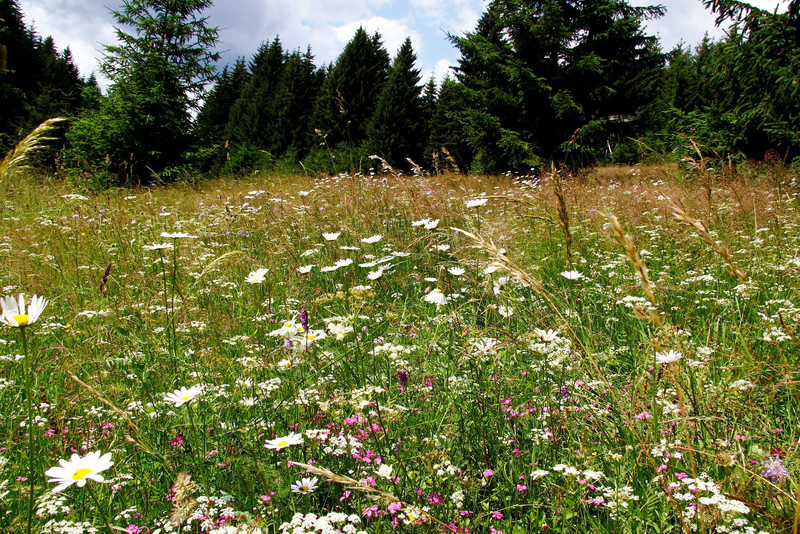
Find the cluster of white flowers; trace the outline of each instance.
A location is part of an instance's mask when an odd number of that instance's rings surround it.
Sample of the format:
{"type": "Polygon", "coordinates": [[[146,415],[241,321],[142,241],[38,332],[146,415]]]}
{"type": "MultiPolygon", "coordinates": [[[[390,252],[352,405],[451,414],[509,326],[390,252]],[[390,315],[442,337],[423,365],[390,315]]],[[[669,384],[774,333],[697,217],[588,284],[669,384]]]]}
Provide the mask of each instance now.
{"type": "MultiPolygon", "coordinates": [[[[549,331],[545,332],[538,329],[534,331],[535,338],[530,342],[529,349],[533,352],[542,356],[541,364],[545,365],[557,370],[570,370],[573,364],[572,353],[572,343],[568,338],[560,336],[558,332],[549,331]]],[[[533,367],[537,367],[536,363],[533,367]]]]}
{"type": "Polygon", "coordinates": [[[356,526],[360,524],[361,520],[359,516],[354,514],[349,515],[338,512],[332,512],[322,516],[311,513],[307,514],[297,513],[293,515],[291,521],[281,524],[278,530],[284,534],[366,534],[366,532],[358,530],[356,526]]]}

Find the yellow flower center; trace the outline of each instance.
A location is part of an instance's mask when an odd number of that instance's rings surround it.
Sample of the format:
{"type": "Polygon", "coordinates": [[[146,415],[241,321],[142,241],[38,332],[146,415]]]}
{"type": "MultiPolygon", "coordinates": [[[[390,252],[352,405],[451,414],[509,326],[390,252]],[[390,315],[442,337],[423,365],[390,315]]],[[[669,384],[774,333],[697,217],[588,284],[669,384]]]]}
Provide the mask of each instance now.
{"type": "Polygon", "coordinates": [[[27,326],[29,322],[29,318],[28,314],[20,314],[13,316],[14,322],[15,320],[20,327],[25,326],[27,326]]]}
{"type": "Polygon", "coordinates": [[[187,395],[180,398],[180,400],[184,402],[188,402],[191,398],[193,396],[189,395],[187,395]]]}
{"type": "Polygon", "coordinates": [[[299,487],[302,492],[306,492],[310,490],[310,487],[306,485],[303,485],[299,487]]]}
{"type": "Polygon", "coordinates": [[[91,468],[83,468],[78,470],[77,470],[73,473],[72,478],[74,480],[80,480],[93,471],[91,468]]]}

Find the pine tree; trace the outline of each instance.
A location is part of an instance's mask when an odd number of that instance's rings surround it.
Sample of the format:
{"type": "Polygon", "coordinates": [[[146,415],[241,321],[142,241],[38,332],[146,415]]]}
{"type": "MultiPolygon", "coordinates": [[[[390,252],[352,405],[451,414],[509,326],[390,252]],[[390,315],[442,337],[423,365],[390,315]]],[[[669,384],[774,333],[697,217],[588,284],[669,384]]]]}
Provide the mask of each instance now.
{"type": "Polygon", "coordinates": [[[523,170],[543,159],[573,157],[598,159],[608,147],[636,131],[639,108],[652,99],[662,61],[655,38],[644,35],[641,28],[642,19],[662,15],[663,8],[634,8],[620,0],[579,1],[575,0],[494,0],[488,7],[474,32],[462,37],[450,37],[463,54],[456,72],[475,104],[464,113],[477,168],[494,172],[515,168],[523,170]]]}
{"type": "Polygon", "coordinates": [[[73,126],[70,136],[75,148],[73,152],[76,162],[86,157],[93,168],[107,172],[119,183],[148,183],[155,179],[168,180],[185,161],[183,156],[189,147],[190,108],[197,103],[202,87],[212,79],[218,54],[213,51],[219,33],[199,14],[212,4],[210,0],[124,0],[122,7],[113,13],[119,25],[116,29],[120,45],[106,46],[106,55],[102,66],[113,82],[107,99],[103,100],[100,109],[86,114],[73,126]]]}
{"type": "Polygon", "coordinates": [[[353,146],[359,146],[366,138],[366,129],[374,110],[383,85],[387,80],[390,63],[389,55],[383,46],[380,35],[376,32],[371,38],[363,28],[359,28],[352,39],[345,47],[326,79],[315,106],[314,117],[312,121],[313,127],[326,135],[328,144],[334,146],[342,142],[347,142],[353,146]]]}
{"type": "Polygon", "coordinates": [[[284,72],[276,93],[276,103],[278,110],[276,129],[276,137],[279,154],[284,155],[288,152],[293,162],[305,156],[313,142],[311,127],[311,121],[313,110],[313,105],[323,80],[324,71],[317,69],[313,62],[313,56],[309,48],[304,54],[296,50],[287,57],[284,72]]]}
{"type": "Polygon", "coordinates": [[[238,58],[234,64],[233,68],[225,67],[213,87],[207,94],[195,121],[193,131],[197,146],[212,150],[203,165],[205,170],[219,170],[227,159],[229,152],[227,130],[230,119],[231,111],[235,103],[241,96],[242,92],[250,77],[243,58],[238,58]]]}
{"type": "Polygon", "coordinates": [[[388,80],[383,87],[367,130],[369,151],[384,158],[389,164],[397,168],[409,168],[406,157],[420,164],[424,145],[424,121],[420,98],[422,88],[418,85],[420,81],[419,71],[413,67],[417,60],[410,40],[408,37],[399,50],[392,66],[388,80]]]}

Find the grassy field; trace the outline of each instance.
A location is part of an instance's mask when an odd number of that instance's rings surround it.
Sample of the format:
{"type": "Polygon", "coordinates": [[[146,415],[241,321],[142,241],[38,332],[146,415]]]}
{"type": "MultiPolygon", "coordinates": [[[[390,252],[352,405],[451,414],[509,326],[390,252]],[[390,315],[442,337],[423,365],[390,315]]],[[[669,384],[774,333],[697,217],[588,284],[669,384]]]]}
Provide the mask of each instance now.
{"type": "Polygon", "coordinates": [[[673,166],[600,169],[584,176],[399,178],[389,176],[271,177],[84,195],[60,182],[18,174],[0,182],[0,283],[7,313],[0,329],[0,532],[254,533],[459,532],[519,534],[527,532],[797,532],[798,520],[800,300],[800,220],[797,175],[774,166],[689,174],[673,166]],[[34,293],[49,301],[42,306],[28,306],[34,293]],[[28,310],[16,309],[21,293],[28,310]]]}

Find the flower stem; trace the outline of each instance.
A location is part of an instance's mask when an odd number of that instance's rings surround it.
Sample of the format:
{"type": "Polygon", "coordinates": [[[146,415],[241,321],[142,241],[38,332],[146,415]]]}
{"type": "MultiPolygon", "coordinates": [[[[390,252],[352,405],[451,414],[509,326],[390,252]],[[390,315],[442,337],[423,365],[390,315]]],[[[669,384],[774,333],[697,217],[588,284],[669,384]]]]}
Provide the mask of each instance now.
{"type": "Polygon", "coordinates": [[[20,330],[22,340],[24,356],[24,363],[23,367],[24,371],[27,419],[28,440],[29,474],[28,472],[29,484],[29,500],[26,533],[30,534],[32,526],[35,497],[34,492],[34,448],[33,425],[32,394],[33,395],[31,384],[30,358],[28,348],[25,327],[21,327],[20,330]]]}
{"type": "Polygon", "coordinates": [[[103,522],[109,533],[114,533],[114,529],[108,519],[106,512],[100,504],[96,494],[93,490],[91,484],[87,484],[86,487],[95,504],[103,522]]]}
{"type": "Polygon", "coordinates": [[[195,424],[193,411],[191,407],[191,403],[187,403],[186,405],[188,412],[191,426],[193,430],[194,438],[194,444],[196,444],[198,461],[197,468],[200,470],[205,488],[206,494],[210,494],[211,490],[208,481],[206,471],[203,467],[203,463],[205,454],[205,447],[200,448],[200,437],[195,424]]]}

